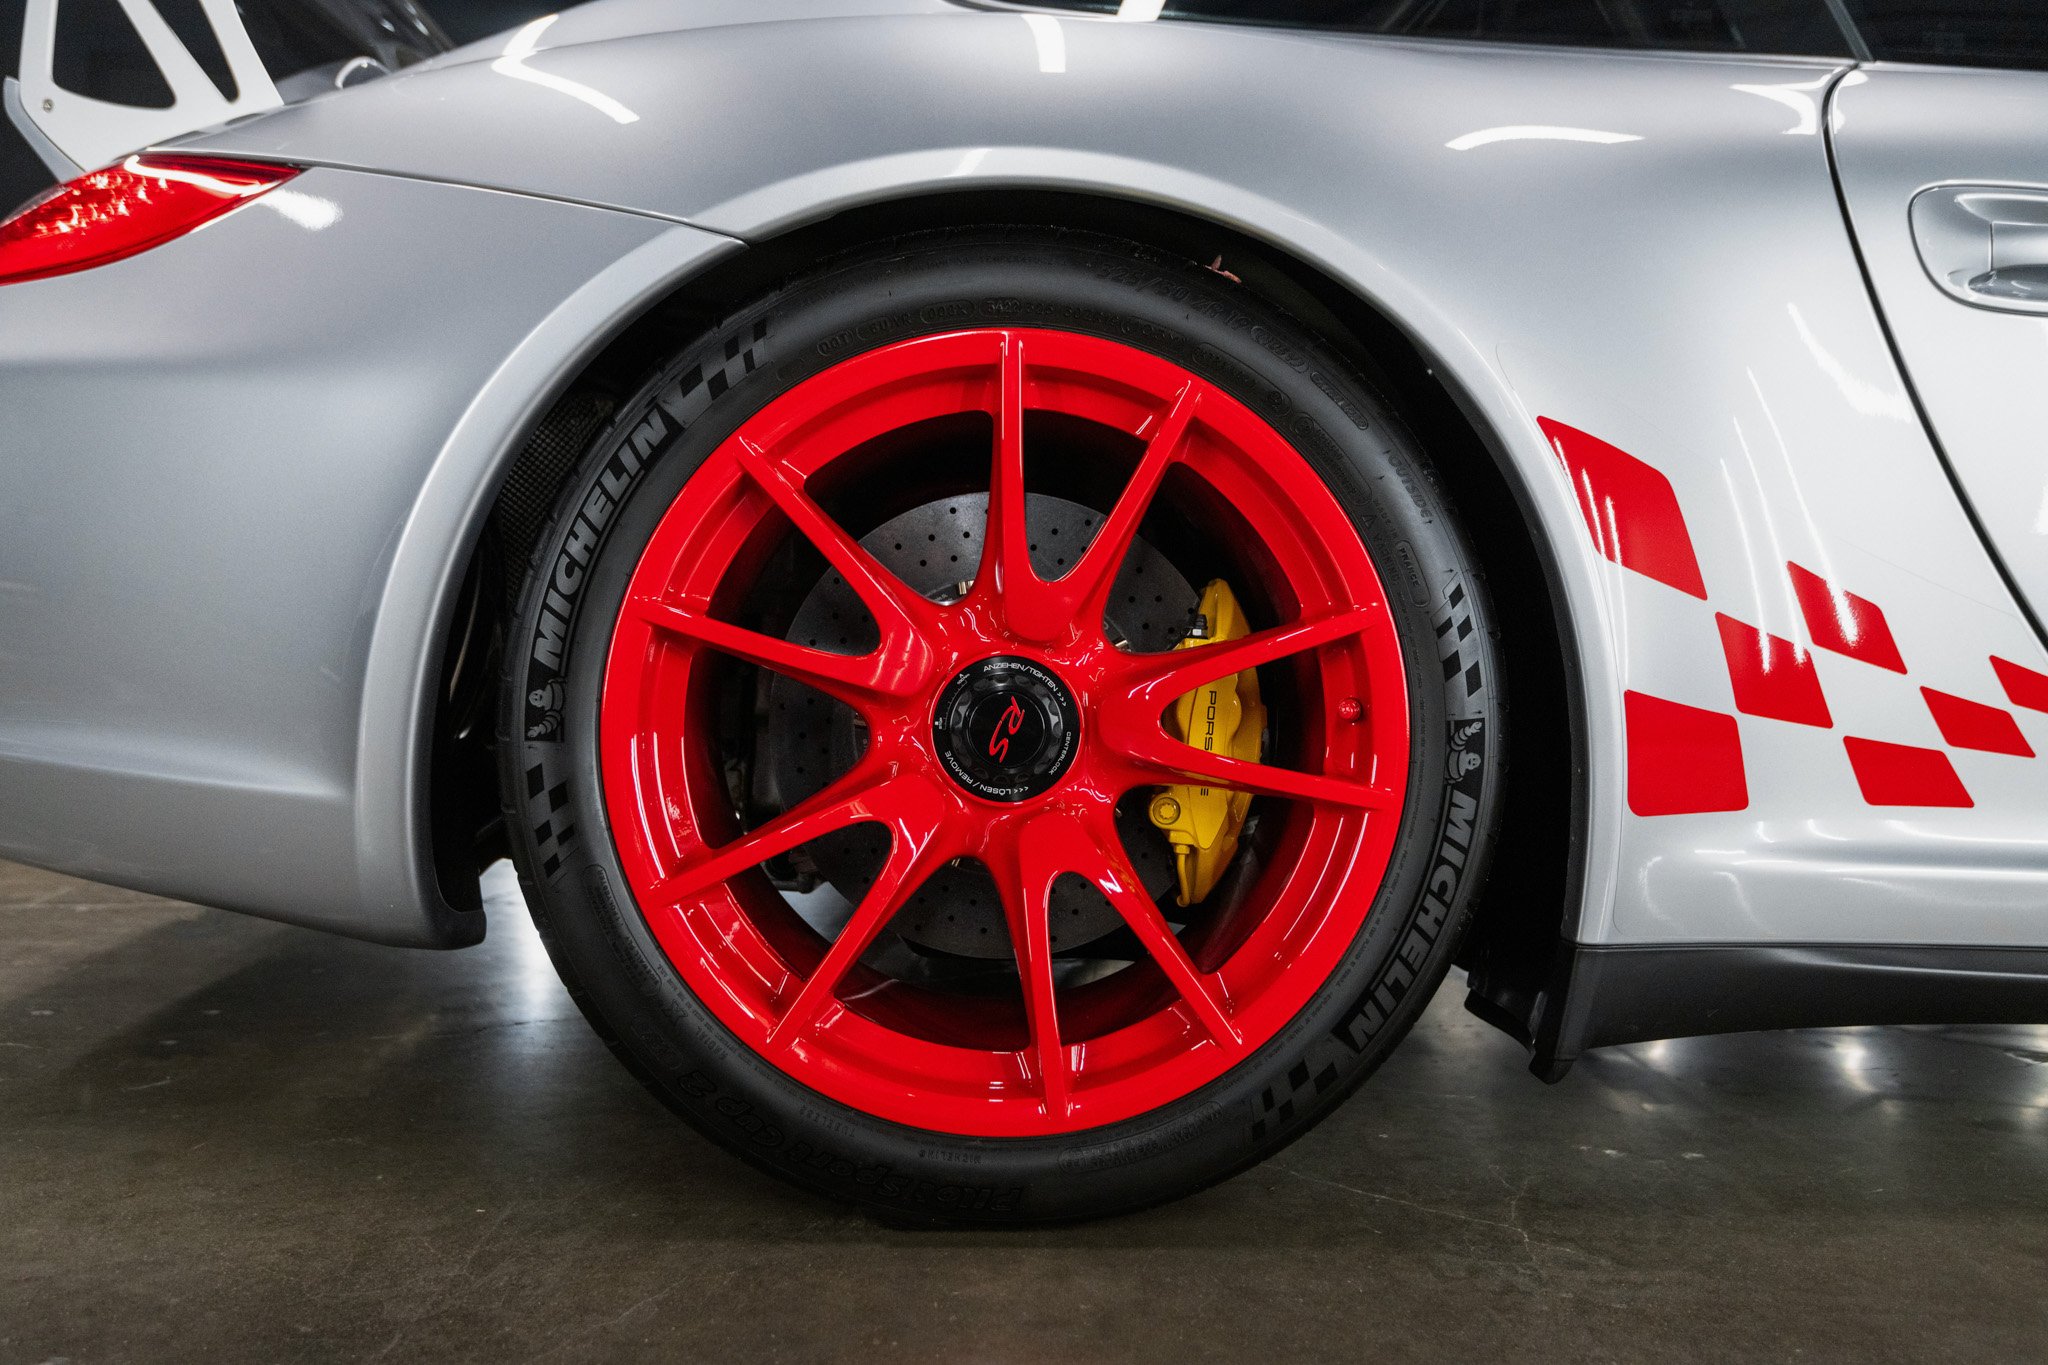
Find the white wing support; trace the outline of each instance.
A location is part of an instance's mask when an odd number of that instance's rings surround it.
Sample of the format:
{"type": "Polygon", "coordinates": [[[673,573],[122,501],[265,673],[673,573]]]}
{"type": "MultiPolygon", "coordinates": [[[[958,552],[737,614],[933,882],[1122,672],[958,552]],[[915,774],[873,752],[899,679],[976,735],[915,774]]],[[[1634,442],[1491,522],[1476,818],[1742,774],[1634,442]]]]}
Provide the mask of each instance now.
{"type": "Polygon", "coordinates": [[[167,108],[151,108],[94,99],[60,87],[54,77],[54,61],[60,0],[26,0],[19,83],[7,81],[6,108],[27,139],[61,179],[105,164],[152,143],[280,106],[283,101],[249,38],[233,0],[199,0],[234,79],[236,98],[226,99],[149,0],[118,0],[172,93],[174,102],[167,108]]]}

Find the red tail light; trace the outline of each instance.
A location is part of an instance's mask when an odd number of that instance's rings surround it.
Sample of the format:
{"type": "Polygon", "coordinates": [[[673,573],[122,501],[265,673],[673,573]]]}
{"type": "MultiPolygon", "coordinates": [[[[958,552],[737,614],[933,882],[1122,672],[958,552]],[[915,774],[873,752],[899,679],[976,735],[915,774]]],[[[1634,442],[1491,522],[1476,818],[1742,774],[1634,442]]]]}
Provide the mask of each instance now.
{"type": "Polygon", "coordinates": [[[299,173],[297,168],[203,157],[134,155],[113,166],[85,174],[34,200],[0,225],[0,285],[89,269],[143,252],[186,233],[299,173]]]}

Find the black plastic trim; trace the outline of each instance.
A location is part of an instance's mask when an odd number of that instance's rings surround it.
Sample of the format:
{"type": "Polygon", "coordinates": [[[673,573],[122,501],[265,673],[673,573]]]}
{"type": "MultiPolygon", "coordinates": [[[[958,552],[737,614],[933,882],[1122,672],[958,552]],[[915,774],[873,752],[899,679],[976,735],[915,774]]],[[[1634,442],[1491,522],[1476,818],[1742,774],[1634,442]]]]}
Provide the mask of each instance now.
{"type": "Polygon", "coordinates": [[[1532,1071],[1555,1080],[1576,1056],[1592,1048],[1670,1038],[1756,1030],[1914,1024],[2048,1024],[2048,947],[1786,943],[1782,944],[1574,946],[1556,982],[1540,1002],[1534,1027],[1532,1071]]]}

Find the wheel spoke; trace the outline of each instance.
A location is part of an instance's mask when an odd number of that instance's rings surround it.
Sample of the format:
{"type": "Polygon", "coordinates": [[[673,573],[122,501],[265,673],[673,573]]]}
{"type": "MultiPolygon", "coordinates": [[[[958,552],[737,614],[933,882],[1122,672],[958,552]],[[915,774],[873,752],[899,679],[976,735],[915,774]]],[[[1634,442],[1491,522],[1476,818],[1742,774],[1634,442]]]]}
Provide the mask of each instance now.
{"type": "Polygon", "coordinates": [[[1145,451],[1126,486],[1073,570],[1052,585],[1061,621],[1074,620],[1097,625],[1137,532],[1169,467],[1180,458],[1201,395],[1198,386],[1191,381],[1184,385],[1148,440],[1145,451]]]}
{"type": "Polygon", "coordinates": [[[1391,789],[1349,777],[1301,772],[1206,751],[1167,733],[1160,722],[1163,711],[1175,698],[1224,676],[1356,636],[1375,625],[1377,614],[1362,608],[1350,608],[1250,634],[1237,639],[1159,654],[1137,656],[1129,666],[1131,681],[1123,693],[1106,698],[1097,732],[1102,742],[1137,767],[1130,783],[1191,781],[1266,795],[1355,808],[1382,809],[1398,804],[1399,794],[1391,789]]]}
{"type": "Polygon", "coordinates": [[[892,839],[891,851],[878,875],[818,965],[811,971],[770,1032],[768,1043],[771,1050],[789,1047],[802,1038],[830,1002],[847,971],[935,867],[957,851],[945,839],[943,797],[929,785],[916,779],[902,779],[903,793],[895,812],[887,819],[892,839]]]}
{"type": "Polygon", "coordinates": [[[1242,1047],[1243,1038],[1224,1003],[1219,983],[1199,972],[1130,863],[1113,820],[1104,820],[1092,831],[1074,816],[1056,816],[1036,821],[1032,835],[1058,847],[1071,870],[1087,878],[1109,902],[1131,930],[1216,1044],[1234,1052],[1242,1047]],[[1057,819],[1063,827],[1040,836],[1036,825],[1051,825],[1057,819]]]}
{"type": "Polygon", "coordinates": [[[930,664],[930,650],[923,637],[928,605],[879,562],[817,504],[783,466],[759,448],[742,439],[735,442],[737,460],[745,472],[858,595],[874,617],[883,642],[880,653],[893,657],[888,672],[900,675],[905,690],[922,682],[930,664]]]}
{"type": "Polygon", "coordinates": [[[815,839],[861,823],[890,820],[901,807],[902,797],[892,792],[892,787],[921,779],[898,778],[876,764],[862,764],[821,791],[763,825],[719,847],[701,849],[654,884],[648,894],[657,905],[672,906],[738,874],[815,839]]]}
{"type": "Polygon", "coordinates": [[[632,598],[626,611],[653,627],[770,670],[856,706],[878,694],[898,697],[916,686],[906,669],[892,665],[879,650],[868,655],[850,656],[801,645],[711,617],[668,602],[647,598],[632,598]]]}
{"type": "Polygon", "coordinates": [[[1186,743],[1160,730],[1155,738],[1143,737],[1125,746],[1125,756],[1140,770],[1131,784],[1190,782],[1281,798],[1367,810],[1389,810],[1399,805],[1400,793],[1389,787],[1352,778],[1306,772],[1214,754],[1186,743]]]}
{"type": "Polygon", "coordinates": [[[1341,610],[1248,634],[1237,639],[1159,654],[1139,655],[1132,670],[1138,680],[1131,696],[1155,715],[1176,697],[1223,677],[1359,635],[1376,624],[1379,614],[1362,607],[1341,610]]]}
{"type": "Polygon", "coordinates": [[[1005,333],[998,367],[995,407],[995,438],[981,560],[975,580],[981,596],[998,604],[1013,630],[1029,638],[1051,638],[1024,628],[1042,626],[1050,616],[1048,586],[1031,565],[1025,481],[1024,440],[1025,378],[1023,341],[1014,333],[1005,333]]]}
{"type": "Polygon", "coordinates": [[[1040,822],[1035,822],[1019,841],[1011,866],[998,875],[1003,876],[1003,900],[1021,981],[1033,1059],[1047,1116],[1061,1120],[1070,1113],[1072,1077],[1067,1050],[1060,1041],[1050,933],[1050,892],[1053,883],[1064,869],[1045,857],[1046,849],[1037,845],[1032,833],[1040,822]]]}

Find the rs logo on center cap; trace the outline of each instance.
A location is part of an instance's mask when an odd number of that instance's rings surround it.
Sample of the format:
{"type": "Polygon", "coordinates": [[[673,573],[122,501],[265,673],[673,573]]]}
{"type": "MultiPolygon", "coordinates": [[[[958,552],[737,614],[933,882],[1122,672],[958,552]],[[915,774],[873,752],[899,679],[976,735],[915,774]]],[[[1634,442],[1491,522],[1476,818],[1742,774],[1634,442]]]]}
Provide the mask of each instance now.
{"type": "Polygon", "coordinates": [[[993,728],[988,746],[988,754],[999,763],[1007,764],[1011,736],[1015,736],[1024,723],[1026,716],[1024,709],[1015,697],[1011,696],[993,728]]]}
{"type": "Polygon", "coordinates": [[[1049,669],[1033,660],[998,655],[970,665],[951,680],[938,700],[933,719],[934,744],[939,760],[956,782],[973,794],[993,801],[1014,802],[1034,797],[1053,786],[1072,763],[1078,739],[1078,713],[1071,693],[1049,669]]]}

